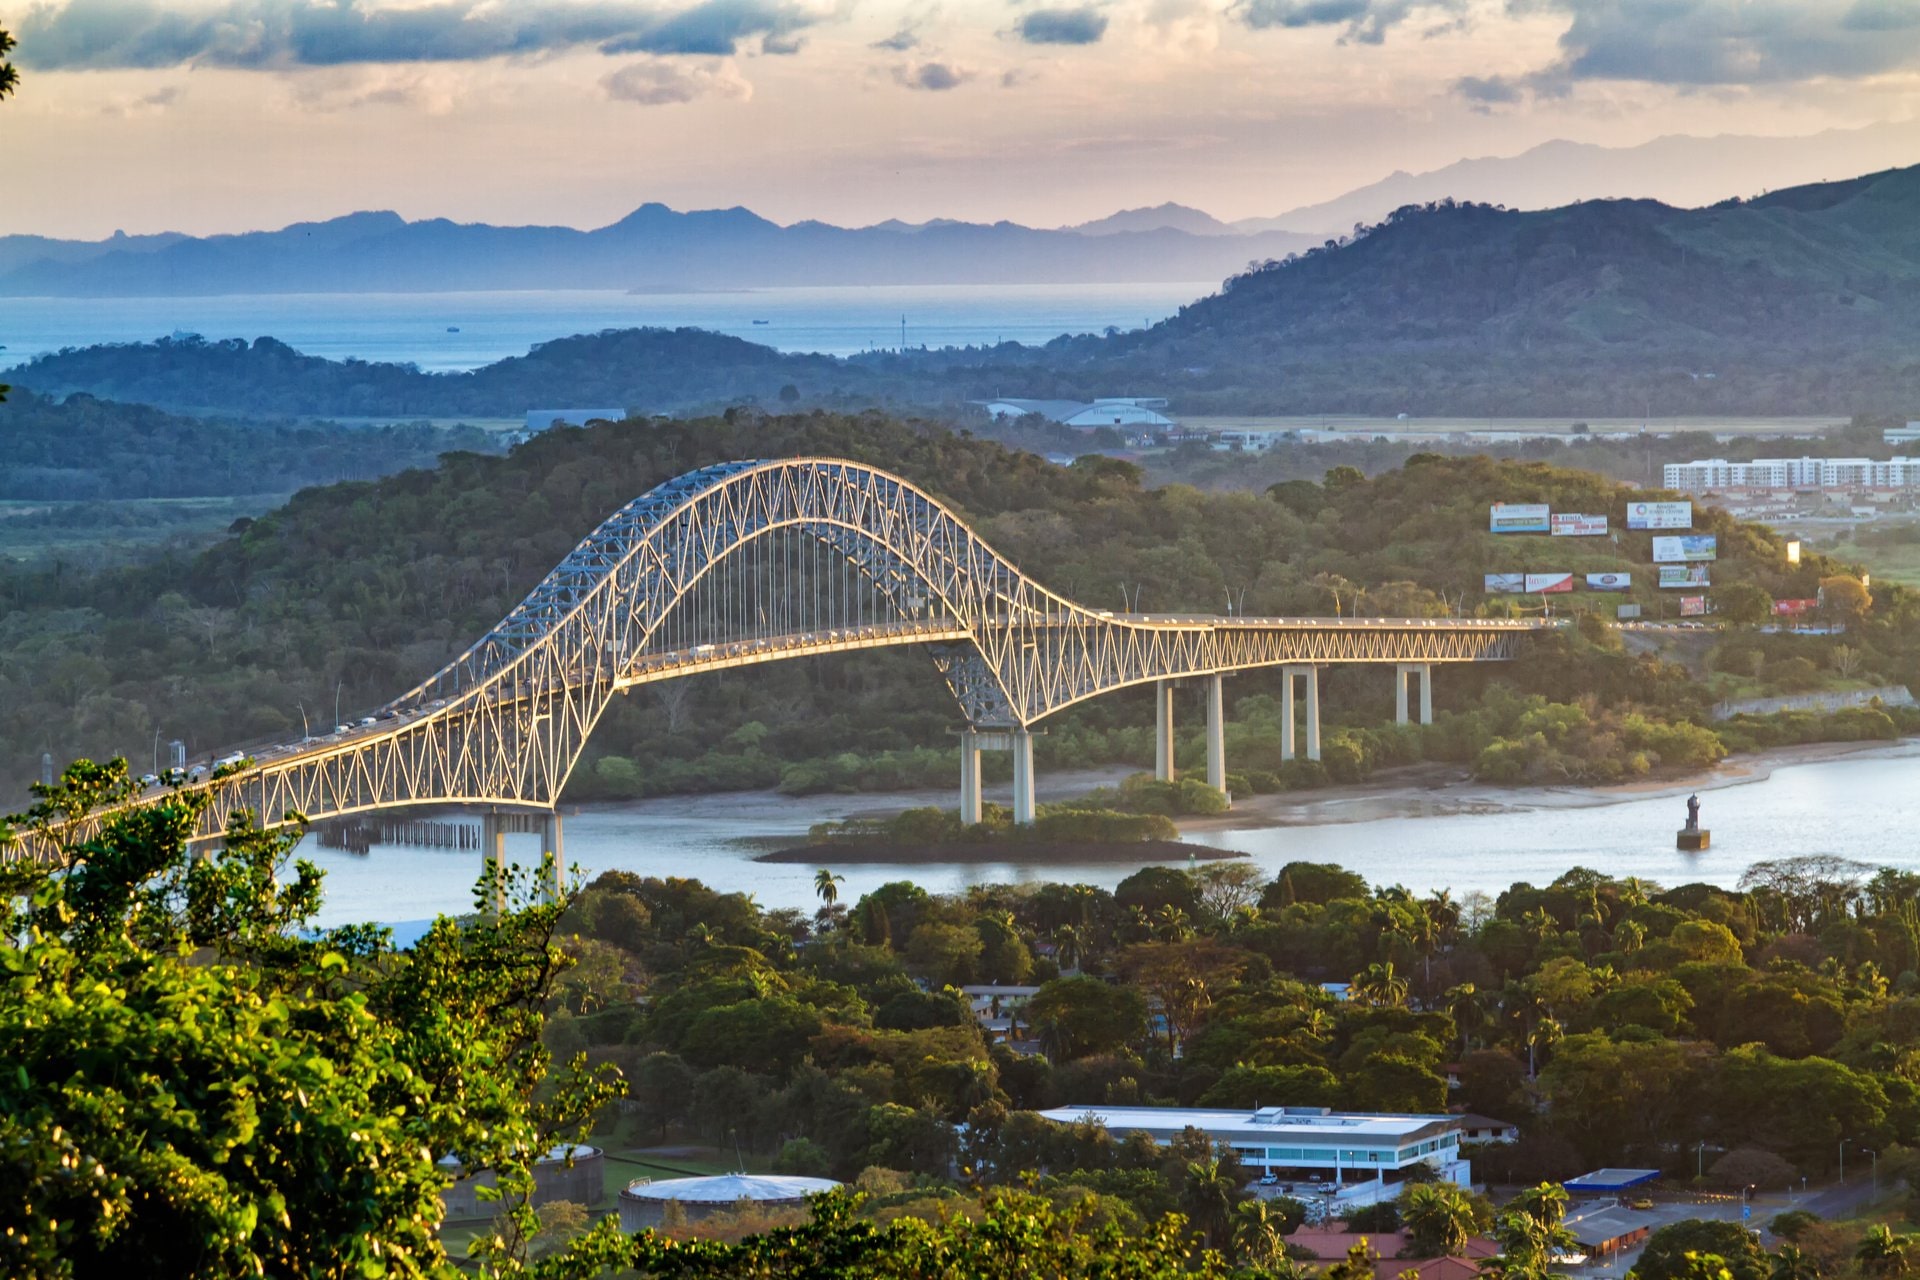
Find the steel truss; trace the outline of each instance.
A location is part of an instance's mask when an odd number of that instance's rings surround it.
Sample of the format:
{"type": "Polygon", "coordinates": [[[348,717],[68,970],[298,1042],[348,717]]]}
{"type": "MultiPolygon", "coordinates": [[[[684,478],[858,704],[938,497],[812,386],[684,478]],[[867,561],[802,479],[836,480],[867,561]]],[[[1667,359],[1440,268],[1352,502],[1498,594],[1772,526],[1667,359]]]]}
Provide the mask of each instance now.
{"type": "MultiPolygon", "coordinates": [[[[228,812],[244,807],[273,825],[294,812],[317,818],[395,807],[454,802],[546,810],[558,798],[594,727],[616,695],[638,684],[810,654],[905,645],[925,646],[972,728],[1024,728],[1084,698],[1143,682],[1288,664],[1481,662],[1511,659],[1537,623],[1497,620],[1233,618],[1116,614],[1084,608],[1031,581],[936,499],[896,475],[845,460],[810,458],[730,463],[690,472],[654,489],[605,520],[496,627],[431,678],[383,707],[374,726],[324,741],[295,743],[259,751],[248,766],[204,783],[217,793],[199,836],[217,837],[228,812]],[[811,570],[796,560],[792,543],[815,549],[811,570]],[[833,573],[859,587],[835,592],[833,573]]],[[[11,856],[50,854],[21,841],[11,856]]]]}

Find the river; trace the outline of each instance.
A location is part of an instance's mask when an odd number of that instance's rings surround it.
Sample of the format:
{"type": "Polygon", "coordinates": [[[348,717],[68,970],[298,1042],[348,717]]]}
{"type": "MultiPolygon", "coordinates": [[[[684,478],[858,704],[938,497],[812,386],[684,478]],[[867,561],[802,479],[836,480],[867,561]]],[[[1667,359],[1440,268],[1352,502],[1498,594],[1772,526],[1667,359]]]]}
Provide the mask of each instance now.
{"type": "MultiPolygon", "coordinates": [[[[1676,793],[1633,797],[1568,788],[1533,791],[1462,784],[1368,792],[1351,800],[1263,803],[1273,825],[1188,832],[1189,842],[1244,853],[1269,874],[1293,859],[1340,863],[1381,884],[1495,893],[1520,879],[1542,885],[1573,866],[1669,885],[1701,880],[1731,887],[1752,862],[1819,852],[1920,870],[1919,741],[1837,759],[1776,767],[1743,781],[1731,771],[1703,782],[1703,825],[1712,830],[1712,849],[1704,854],[1679,854],[1673,840],[1686,812],[1676,793]]],[[[722,890],[750,892],[763,907],[816,907],[810,865],[758,863],[755,854],[795,843],[815,821],[920,804],[949,804],[953,797],[944,793],[791,798],[762,793],[674,798],[568,810],[564,823],[565,858],[590,876],[614,868],[651,876],[692,876],[722,890]]],[[[396,923],[470,909],[480,860],[473,854],[377,846],[365,857],[319,848],[310,841],[302,852],[328,872],[322,925],[374,919],[396,923]]],[[[889,880],[912,879],[934,892],[954,892],[976,883],[1064,880],[1113,887],[1135,865],[1047,863],[836,865],[847,901],[889,880]]],[[[1042,781],[1042,800],[1077,793],[1103,777],[1085,774],[1042,781]]],[[[532,836],[510,836],[509,857],[530,860],[538,855],[532,836]]]]}

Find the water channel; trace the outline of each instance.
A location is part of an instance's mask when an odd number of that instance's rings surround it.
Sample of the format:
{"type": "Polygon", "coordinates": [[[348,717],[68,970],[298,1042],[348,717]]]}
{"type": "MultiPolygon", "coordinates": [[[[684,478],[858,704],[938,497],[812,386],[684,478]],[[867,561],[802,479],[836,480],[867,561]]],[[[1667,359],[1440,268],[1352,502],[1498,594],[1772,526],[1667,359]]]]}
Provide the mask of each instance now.
{"type": "MultiPolygon", "coordinates": [[[[1674,832],[1684,819],[1683,792],[1633,796],[1569,788],[1503,789],[1463,782],[1373,790],[1300,803],[1260,800],[1261,825],[1187,832],[1188,842],[1245,854],[1269,873],[1294,859],[1341,863],[1382,884],[1495,892],[1520,879],[1543,884],[1571,866],[1585,866],[1671,885],[1697,880],[1732,886],[1755,861],[1802,854],[1838,854],[1873,863],[1920,869],[1920,742],[1908,742],[1835,759],[1754,770],[1751,762],[1703,784],[1703,820],[1713,833],[1712,850],[1695,856],[1674,850],[1674,832]]],[[[765,793],[681,797],[570,809],[565,818],[565,856],[589,877],[612,868],[651,876],[692,876],[722,890],[750,892],[763,907],[814,907],[813,865],[757,863],[759,853],[800,844],[809,825],[825,819],[925,804],[950,804],[953,797],[942,793],[791,798],[765,793]]],[[[367,856],[322,849],[310,840],[302,852],[328,873],[321,924],[374,920],[398,923],[471,909],[479,862],[476,854],[378,845],[367,856]]],[[[841,891],[848,901],[888,880],[912,879],[934,892],[955,892],[973,884],[1059,880],[1114,886],[1139,864],[1103,862],[852,864],[827,858],[847,878],[841,891]]],[[[1042,800],[1084,791],[1102,776],[1043,779],[1042,800]]],[[[533,836],[509,837],[509,857],[531,861],[539,852],[533,836]]]]}

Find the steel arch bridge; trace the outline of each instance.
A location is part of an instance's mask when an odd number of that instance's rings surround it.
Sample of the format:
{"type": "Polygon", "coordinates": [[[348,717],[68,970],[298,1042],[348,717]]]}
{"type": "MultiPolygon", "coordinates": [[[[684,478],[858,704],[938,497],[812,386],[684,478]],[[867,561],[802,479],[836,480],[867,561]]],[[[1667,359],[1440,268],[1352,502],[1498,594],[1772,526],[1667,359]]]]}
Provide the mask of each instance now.
{"type": "MultiPolygon", "coordinates": [[[[242,764],[192,783],[215,793],[198,838],[217,838],[229,812],[246,808],[269,826],[296,812],[315,819],[417,805],[468,804],[551,811],[596,724],[616,697],[642,684],[814,654],[922,645],[955,698],[968,727],[967,748],[1021,741],[1031,770],[1029,727],[1069,705],[1111,690],[1263,667],[1358,663],[1413,665],[1510,660],[1537,623],[1493,620],[1245,618],[1118,614],[1085,608],[1037,584],[989,546],[953,511],[903,478],[861,464],[827,457],[717,464],[670,480],[617,511],[582,541],[505,619],[447,666],[367,719],[323,737],[263,748],[242,764]]],[[[50,854],[22,840],[13,856],[50,854]]]]}

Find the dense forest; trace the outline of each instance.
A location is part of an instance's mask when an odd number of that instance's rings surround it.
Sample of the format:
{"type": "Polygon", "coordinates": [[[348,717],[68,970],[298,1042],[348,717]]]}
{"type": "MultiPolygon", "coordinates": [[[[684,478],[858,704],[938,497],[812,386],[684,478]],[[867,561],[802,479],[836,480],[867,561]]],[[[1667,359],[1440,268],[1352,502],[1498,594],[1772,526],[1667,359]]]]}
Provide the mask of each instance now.
{"type": "Polygon", "coordinates": [[[652,414],[782,400],[842,409],[894,403],[952,407],[987,396],[1092,397],[1127,388],[1169,396],[1177,413],[1650,416],[1904,413],[1920,402],[1920,362],[1913,354],[1920,318],[1912,284],[1920,275],[1920,166],[1687,211],[1644,200],[1596,200],[1533,213],[1449,201],[1400,209],[1381,223],[1285,260],[1257,264],[1160,324],[1127,333],[1064,335],[1047,344],[869,353],[849,358],[788,354],[718,334],[638,328],[562,338],[467,374],[426,374],[411,366],[308,358],[272,338],[162,341],[59,351],[23,365],[10,376],[46,394],[76,391],[201,411],[321,415],[514,416],[542,404],[611,403],[652,414]]]}
{"type": "MultiPolygon", "coordinates": [[[[633,422],[545,433],[503,457],[450,453],[437,468],[307,491],[200,554],[163,553],[135,567],[86,574],[64,565],[0,570],[0,756],[14,788],[33,776],[40,756],[149,759],[156,740],[182,739],[193,754],[327,726],[383,703],[481,636],[596,523],[637,494],[703,463],[750,456],[838,455],[895,469],[956,506],[992,544],[1045,583],[1094,607],[1120,607],[1122,592],[1152,610],[1243,613],[1428,615],[1512,609],[1480,593],[1484,571],[1632,571],[1648,599],[1648,534],[1622,531],[1618,541],[1496,537],[1485,532],[1492,501],[1536,501],[1619,517],[1631,491],[1589,474],[1530,464],[1422,456],[1371,480],[1349,467],[1259,493],[1144,488],[1136,467],[1095,456],[1063,468],[992,443],[877,417],[737,415],[692,423],[633,422]]],[[[1364,668],[1333,669],[1327,678],[1328,776],[1348,781],[1379,765],[1423,758],[1460,761],[1500,777],[1579,778],[1705,763],[1727,749],[1800,736],[1891,736],[1899,726],[1884,712],[1847,722],[1705,727],[1716,681],[1747,691],[1800,690],[1832,677],[1920,681],[1911,595],[1896,587],[1861,592],[1854,581],[1846,637],[1729,633],[1702,671],[1635,650],[1599,616],[1539,641],[1521,663],[1445,670],[1436,682],[1439,723],[1421,730],[1393,730],[1386,681],[1364,668]]],[[[953,705],[923,656],[901,649],[669,681],[610,710],[569,788],[574,799],[782,785],[794,791],[946,784],[954,777],[953,705]]],[[[1767,597],[1810,597],[1845,569],[1814,555],[1789,567],[1777,536],[1704,508],[1696,527],[1719,536],[1716,591],[1764,613],[1767,597]]],[[[1045,767],[1148,761],[1152,717],[1142,695],[1118,693],[1056,717],[1038,749],[1045,767]]],[[[1275,680],[1252,672],[1232,682],[1234,766],[1253,789],[1315,781],[1304,762],[1280,769],[1275,680]]],[[[1569,596],[1568,606],[1613,608],[1622,595],[1569,596]]]]}
{"type": "Polygon", "coordinates": [[[414,467],[431,466],[442,451],[490,449],[490,437],[475,428],[442,429],[422,425],[353,429],[338,426],[180,417],[142,404],[119,403],[80,393],[60,399],[14,388],[0,404],[0,443],[6,450],[7,465],[0,473],[0,500],[55,503],[287,493],[312,485],[371,478],[414,467]]]}

